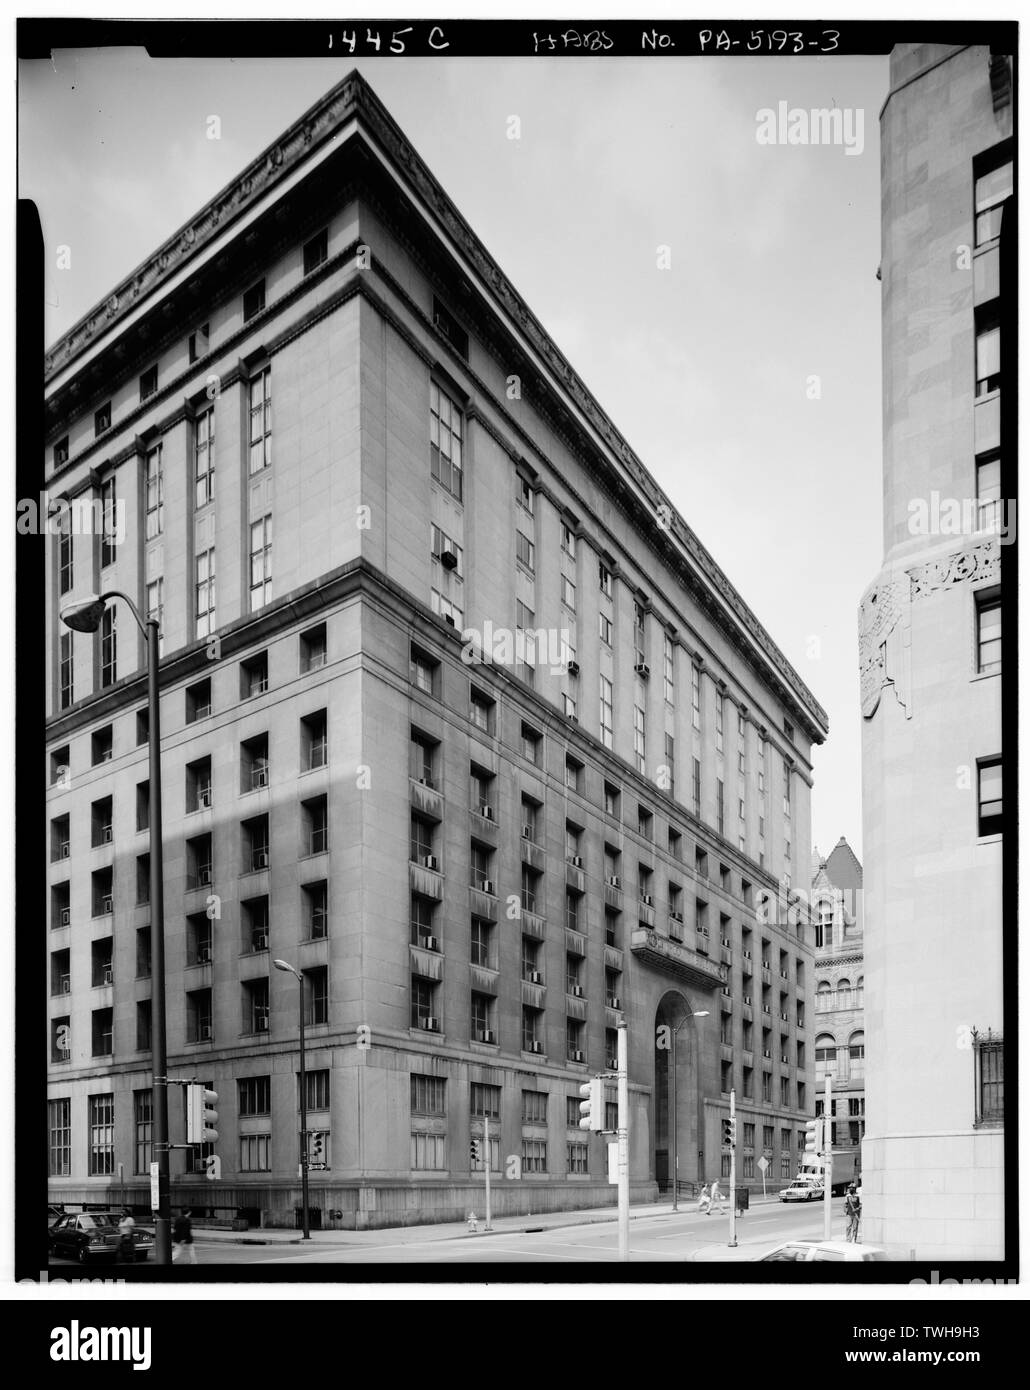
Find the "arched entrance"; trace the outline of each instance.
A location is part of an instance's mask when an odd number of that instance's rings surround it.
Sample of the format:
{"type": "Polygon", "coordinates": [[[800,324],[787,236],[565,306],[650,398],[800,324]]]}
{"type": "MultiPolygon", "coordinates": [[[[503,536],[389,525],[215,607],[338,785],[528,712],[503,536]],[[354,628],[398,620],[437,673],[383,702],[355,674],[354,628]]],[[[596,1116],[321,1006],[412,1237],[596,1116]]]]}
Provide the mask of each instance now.
{"type": "Polygon", "coordinates": [[[660,1191],[671,1191],[678,1158],[678,1175],[682,1194],[684,1184],[696,1182],[698,1177],[698,1037],[694,1003],[679,990],[669,990],[659,1001],[655,1016],[654,1083],[654,1173],[660,1191]]]}

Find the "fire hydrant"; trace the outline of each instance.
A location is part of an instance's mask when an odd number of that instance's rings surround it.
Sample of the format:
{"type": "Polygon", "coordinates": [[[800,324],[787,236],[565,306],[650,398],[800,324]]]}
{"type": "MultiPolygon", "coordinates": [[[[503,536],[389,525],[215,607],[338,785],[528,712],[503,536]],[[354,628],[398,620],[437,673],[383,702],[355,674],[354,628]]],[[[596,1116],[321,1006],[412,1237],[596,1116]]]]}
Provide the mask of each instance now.
{"type": "Polygon", "coordinates": [[[474,1233],[478,1232],[478,1224],[476,1215],[474,1211],[470,1211],[468,1217],[468,1227],[469,1231],[474,1233]]]}

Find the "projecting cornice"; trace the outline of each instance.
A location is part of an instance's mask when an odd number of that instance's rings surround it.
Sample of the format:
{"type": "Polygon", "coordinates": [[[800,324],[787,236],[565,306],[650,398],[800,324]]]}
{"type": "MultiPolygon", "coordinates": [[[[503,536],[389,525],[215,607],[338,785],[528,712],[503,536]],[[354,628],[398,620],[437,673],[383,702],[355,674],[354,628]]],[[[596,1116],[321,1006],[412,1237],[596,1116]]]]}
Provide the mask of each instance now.
{"type": "Polygon", "coordinates": [[[47,383],[118,328],[121,321],[155,296],[167,280],[197,262],[206,247],[336,134],[348,121],[356,121],[362,135],[425,210],[478,278],[490,298],[542,364],[558,390],[621,473],[627,491],[697,573],[711,597],[710,607],[723,609],[753,648],[753,662],[790,707],[812,741],[823,742],[829,727],[826,713],[702,543],[678,513],[508,280],[365,81],[354,71],[342,80],[142,264],[49,350],[44,360],[47,383]]]}

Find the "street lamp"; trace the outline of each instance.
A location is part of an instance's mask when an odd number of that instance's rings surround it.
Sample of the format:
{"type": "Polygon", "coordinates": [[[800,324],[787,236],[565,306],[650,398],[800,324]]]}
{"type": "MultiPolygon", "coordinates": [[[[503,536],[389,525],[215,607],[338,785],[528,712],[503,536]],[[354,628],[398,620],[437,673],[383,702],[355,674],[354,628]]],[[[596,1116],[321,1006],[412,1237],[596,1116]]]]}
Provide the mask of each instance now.
{"type": "Polygon", "coordinates": [[[679,1030],[688,1020],[709,1016],[709,1010],[687,1012],[672,1030],[672,1041],[670,1071],[671,1109],[671,1121],[673,1136],[673,1211],[678,1212],[678,1137],[676,1095],[677,1087],[676,1041],[679,1030]]]}
{"type": "Polygon", "coordinates": [[[160,716],[159,709],[159,624],[156,618],[143,619],[133,601],[122,591],[111,590],[62,606],[60,619],[71,630],[94,634],[99,628],[109,599],[118,599],[125,603],[147,641],[148,665],[150,880],[152,1003],[152,1087],[153,1145],[158,1177],[158,1195],[154,1258],[157,1265],[171,1265],[168,1097],[163,894],[163,841],[161,808],[160,716]]]}
{"type": "Polygon", "coordinates": [[[300,1164],[302,1191],[302,1239],[310,1240],[309,1213],[307,1109],[305,1059],[305,1005],[303,973],[282,959],[273,959],[273,965],[279,970],[294,974],[299,982],[299,1074],[300,1096],[300,1164]]]}

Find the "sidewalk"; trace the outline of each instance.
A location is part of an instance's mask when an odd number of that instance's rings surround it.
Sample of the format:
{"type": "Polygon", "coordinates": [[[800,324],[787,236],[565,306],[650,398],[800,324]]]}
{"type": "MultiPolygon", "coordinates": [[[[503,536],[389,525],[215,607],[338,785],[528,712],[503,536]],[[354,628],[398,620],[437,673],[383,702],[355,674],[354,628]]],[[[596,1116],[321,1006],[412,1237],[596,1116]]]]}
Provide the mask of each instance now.
{"type": "MultiPolygon", "coordinates": [[[[304,1242],[297,1229],[255,1228],[247,1232],[223,1231],[194,1227],[194,1242],[207,1245],[264,1245],[273,1246],[308,1244],[309,1246],[351,1248],[423,1243],[473,1237],[466,1222],[455,1222],[402,1226],[360,1231],[334,1230],[311,1231],[310,1243],[304,1242]]],[[[483,1230],[483,1213],[478,1211],[478,1236],[527,1233],[573,1226],[617,1221],[617,1208],[611,1207],[494,1218],[490,1233],[483,1230]]],[[[664,1202],[630,1207],[630,1220],[673,1215],[670,1198],[664,1202]]],[[[681,1199],[677,1216],[699,1216],[696,1198],[686,1201],[681,1199]]],[[[751,1208],[775,1203],[776,1197],[752,1199],[751,1208]]]]}

